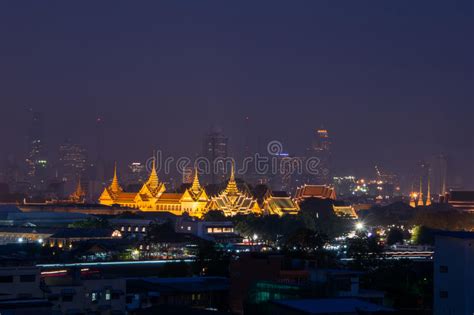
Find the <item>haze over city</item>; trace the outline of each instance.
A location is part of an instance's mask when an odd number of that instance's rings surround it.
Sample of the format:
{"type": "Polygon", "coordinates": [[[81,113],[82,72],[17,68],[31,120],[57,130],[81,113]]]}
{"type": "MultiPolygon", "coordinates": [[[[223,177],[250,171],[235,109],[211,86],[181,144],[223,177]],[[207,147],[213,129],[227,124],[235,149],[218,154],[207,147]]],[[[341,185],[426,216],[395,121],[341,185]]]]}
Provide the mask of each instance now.
{"type": "Polygon", "coordinates": [[[239,155],[248,137],[252,151],[262,151],[269,140],[280,140],[289,153],[299,155],[310,145],[315,131],[323,126],[329,130],[333,143],[333,159],[339,174],[372,175],[374,165],[380,165],[403,176],[420,161],[443,153],[451,158],[456,172],[462,171],[462,185],[473,186],[473,127],[469,120],[473,113],[473,78],[472,3],[465,1],[450,3],[443,1],[417,1],[408,8],[405,2],[386,4],[367,2],[337,4],[327,1],[293,4],[282,2],[242,4],[225,4],[212,2],[149,3],[33,3],[29,6],[8,2],[0,3],[2,48],[0,80],[2,84],[0,125],[2,154],[21,158],[26,150],[27,127],[31,119],[27,109],[45,113],[45,143],[52,152],[67,136],[87,146],[92,153],[95,149],[96,137],[94,124],[97,117],[102,118],[106,127],[106,158],[124,163],[149,157],[152,151],[159,149],[168,154],[193,156],[201,153],[202,138],[212,126],[220,126],[229,140],[230,155],[239,155]]]}

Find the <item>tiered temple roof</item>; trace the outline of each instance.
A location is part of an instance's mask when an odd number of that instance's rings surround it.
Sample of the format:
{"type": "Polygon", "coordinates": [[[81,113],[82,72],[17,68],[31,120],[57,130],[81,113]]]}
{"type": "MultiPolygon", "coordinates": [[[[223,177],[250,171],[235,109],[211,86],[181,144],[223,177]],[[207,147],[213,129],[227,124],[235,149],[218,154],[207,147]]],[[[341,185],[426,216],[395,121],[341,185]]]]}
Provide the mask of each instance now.
{"type": "Polygon", "coordinates": [[[307,198],[312,198],[329,199],[336,200],[336,192],[332,187],[324,185],[306,185],[306,184],[297,188],[295,195],[295,201],[300,202],[307,198]]]}
{"type": "Polygon", "coordinates": [[[210,204],[208,208],[213,210],[215,209],[223,211],[225,216],[230,216],[250,214],[252,213],[261,215],[262,211],[258,204],[256,199],[249,195],[244,192],[240,191],[235,180],[235,172],[234,165],[232,165],[231,174],[226,189],[217,196],[211,198],[210,204]]]}
{"type": "Polygon", "coordinates": [[[288,214],[297,214],[300,209],[298,205],[286,192],[280,191],[272,191],[269,189],[265,195],[263,203],[263,207],[265,214],[282,216],[288,214]]]}

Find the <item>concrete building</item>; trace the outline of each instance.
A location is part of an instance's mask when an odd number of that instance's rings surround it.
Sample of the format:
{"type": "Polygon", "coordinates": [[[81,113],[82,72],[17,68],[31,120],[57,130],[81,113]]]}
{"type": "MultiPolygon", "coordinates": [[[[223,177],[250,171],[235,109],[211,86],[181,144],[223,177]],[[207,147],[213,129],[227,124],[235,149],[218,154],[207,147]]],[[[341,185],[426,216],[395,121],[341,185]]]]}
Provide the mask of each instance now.
{"type": "Polygon", "coordinates": [[[435,236],[434,275],[434,315],[470,315],[474,314],[474,271],[472,267],[474,266],[474,233],[470,232],[441,232],[435,236]]]}
{"type": "Polygon", "coordinates": [[[46,296],[53,305],[53,310],[62,314],[125,314],[126,304],[125,298],[126,294],[126,281],[122,278],[113,279],[99,278],[85,278],[78,273],[73,271],[65,276],[54,276],[54,274],[50,274],[44,278],[46,296]]]}
{"type": "Polygon", "coordinates": [[[25,315],[30,314],[43,315],[52,314],[52,305],[45,297],[44,293],[41,288],[40,275],[40,269],[33,266],[13,266],[0,268],[0,314],[17,315],[25,315]]]}

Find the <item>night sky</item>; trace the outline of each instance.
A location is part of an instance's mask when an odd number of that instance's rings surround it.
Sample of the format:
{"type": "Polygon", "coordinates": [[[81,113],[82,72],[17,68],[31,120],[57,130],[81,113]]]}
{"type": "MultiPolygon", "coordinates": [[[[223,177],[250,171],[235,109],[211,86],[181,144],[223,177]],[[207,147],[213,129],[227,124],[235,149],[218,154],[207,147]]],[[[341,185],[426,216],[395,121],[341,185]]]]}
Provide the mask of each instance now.
{"type": "Polygon", "coordinates": [[[250,138],[254,149],[265,147],[267,140],[281,140],[290,153],[299,154],[310,144],[315,129],[325,126],[333,138],[333,157],[339,173],[367,174],[376,163],[397,172],[406,172],[419,161],[440,153],[448,154],[464,172],[465,184],[474,184],[474,79],[474,10],[472,1],[352,1],[62,1],[12,1],[0,1],[0,147],[3,156],[12,153],[20,157],[24,153],[30,108],[45,113],[47,141],[51,151],[55,151],[59,142],[69,136],[95,150],[95,118],[102,117],[106,125],[107,157],[123,162],[144,159],[156,148],[171,154],[194,155],[201,152],[203,135],[214,125],[219,125],[230,138],[232,152],[241,151],[245,138],[250,138]]]}

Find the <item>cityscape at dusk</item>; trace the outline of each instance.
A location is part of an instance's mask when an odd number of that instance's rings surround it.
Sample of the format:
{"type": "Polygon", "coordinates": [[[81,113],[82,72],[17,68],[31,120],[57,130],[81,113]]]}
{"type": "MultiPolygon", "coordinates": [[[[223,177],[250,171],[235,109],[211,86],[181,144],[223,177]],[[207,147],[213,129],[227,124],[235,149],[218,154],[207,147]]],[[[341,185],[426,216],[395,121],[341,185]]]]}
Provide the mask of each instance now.
{"type": "Polygon", "coordinates": [[[162,314],[245,315],[328,314],[474,315],[474,77],[474,3],[470,1],[268,1],[244,2],[192,1],[106,1],[60,2],[46,1],[0,2],[0,84],[0,276],[0,314],[162,314]]]}

